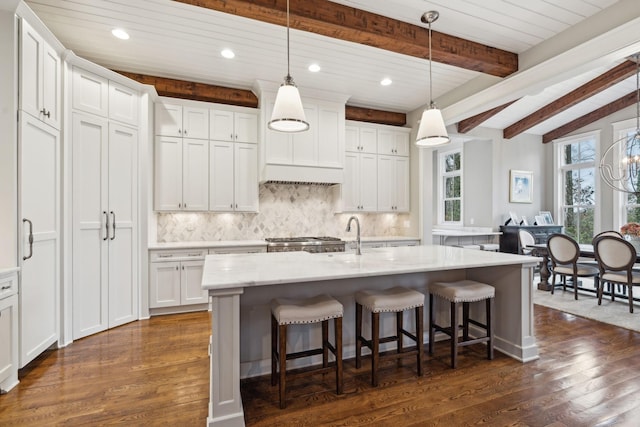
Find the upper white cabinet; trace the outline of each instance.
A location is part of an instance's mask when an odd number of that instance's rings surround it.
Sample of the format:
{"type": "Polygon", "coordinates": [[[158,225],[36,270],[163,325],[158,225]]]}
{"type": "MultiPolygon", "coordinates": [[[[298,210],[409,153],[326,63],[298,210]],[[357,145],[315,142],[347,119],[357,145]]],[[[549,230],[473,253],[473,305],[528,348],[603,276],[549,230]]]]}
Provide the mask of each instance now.
{"type": "Polygon", "coordinates": [[[210,211],[229,211],[258,212],[258,207],[257,145],[245,143],[234,143],[222,141],[210,141],[209,206],[210,211]]]}
{"type": "Polygon", "coordinates": [[[392,156],[378,155],[378,161],[377,190],[378,194],[377,203],[377,210],[381,212],[409,212],[409,200],[410,196],[409,191],[409,161],[408,157],[400,156],[392,156]]]}
{"type": "Polygon", "coordinates": [[[377,155],[369,153],[345,152],[344,180],[342,187],[342,202],[344,211],[373,212],[377,211],[377,155]]]}
{"type": "Polygon", "coordinates": [[[155,143],[155,209],[161,211],[177,211],[181,210],[198,211],[205,211],[208,207],[208,178],[209,166],[208,141],[198,139],[157,136],[155,143]]]}
{"type": "Polygon", "coordinates": [[[211,140],[240,142],[249,143],[258,143],[258,116],[254,113],[237,112],[223,109],[211,109],[209,113],[209,124],[210,128],[209,133],[211,140]]]}
{"type": "Polygon", "coordinates": [[[77,111],[81,111],[103,117],[137,127],[139,120],[139,95],[137,91],[77,66],[73,66],[72,108],[77,111]]]}
{"type": "Polygon", "coordinates": [[[54,49],[23,19],[21,23],[20,64],[20,109],[43,121],[56,129],[60,129],[61,113],[61,70],[60,57],[54,49]]]}
{"type": "Polygon", "coordinates": [[[377,134],[378,154],[386,155],[409,156],[409,134],[405,129],[404,131],[385,129],[378,129],[377,134]]]}
{"type": "Polygon", "coordinates": [[[345,128],[345,151],[358,152],[377,153],[377,132],[375,128],[371,127],[363,127],[348,125],[345,128]]]}
{"type": "Polygon", "coordinates": [[[209,109],[173,104],[162,102],[155,103],[155,131],[156,135],[202,139],[209,139],[209,109]]]}

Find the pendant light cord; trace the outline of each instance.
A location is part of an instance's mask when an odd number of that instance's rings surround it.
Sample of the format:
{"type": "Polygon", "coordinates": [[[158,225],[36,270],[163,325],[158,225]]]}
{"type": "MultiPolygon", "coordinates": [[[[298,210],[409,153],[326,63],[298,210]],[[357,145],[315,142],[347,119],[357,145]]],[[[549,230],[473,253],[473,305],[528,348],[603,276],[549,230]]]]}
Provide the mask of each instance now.
{"type": "Polygon", "coordinates": [[[639,62],[640,58],[640,54],[635,54],[636,68],[636,134],[640,134],[640,76],[639,78],[640,72],[640,64],[639,62]]]}
{"type": "Polygon", "coordinates": [[[432,39],[431,24],[431,20],[429,20],[428,26],[429,48],[429,86],[430,104],[430,108],[435,108],[435,105],[433,101],[432,92],[432,39]]]}
{"type": "Polygon", "coordinates": [[[290,71],[290,52],[289,33],[290,30],[289,25],[289,0],[287,0],[287,80],[291,80],[290,71]]]}

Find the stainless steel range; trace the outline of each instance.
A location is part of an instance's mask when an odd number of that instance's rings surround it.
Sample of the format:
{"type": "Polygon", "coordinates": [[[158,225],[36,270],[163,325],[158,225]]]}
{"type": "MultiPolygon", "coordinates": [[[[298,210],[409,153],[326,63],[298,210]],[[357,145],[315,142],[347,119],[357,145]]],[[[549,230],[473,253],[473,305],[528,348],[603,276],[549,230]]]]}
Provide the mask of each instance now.
{"type": "Polygon", "coordinates": [[[291,237],[289,238],[266,238],[267,246],[267,252],[305,251],[311,253],[345,252],[345,242],[338,238],[330,237],[291,237]]]}

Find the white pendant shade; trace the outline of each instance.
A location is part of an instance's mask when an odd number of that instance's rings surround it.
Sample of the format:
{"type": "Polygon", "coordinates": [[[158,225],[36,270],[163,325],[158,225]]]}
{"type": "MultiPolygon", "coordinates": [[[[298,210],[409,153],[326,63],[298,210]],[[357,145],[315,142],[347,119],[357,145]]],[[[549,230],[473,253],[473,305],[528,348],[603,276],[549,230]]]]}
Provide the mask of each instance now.
{"type": "Polygon", "coordinates": [[[445,144],[450,141],[440,110],[434,108],[424,109],[419,126],[416,141],[416,145],[421,146],[435,146],[445,144]]]}
{"type": "Polygon", "coordinates": [[[299,132],[309,130],[309,124],[306,119],[299,92],[296,86],[289,84],[283,84],[278,90],[274,107],[271,119],[268,123],[268,127],[273,130],[284,132],[299,132]]]}

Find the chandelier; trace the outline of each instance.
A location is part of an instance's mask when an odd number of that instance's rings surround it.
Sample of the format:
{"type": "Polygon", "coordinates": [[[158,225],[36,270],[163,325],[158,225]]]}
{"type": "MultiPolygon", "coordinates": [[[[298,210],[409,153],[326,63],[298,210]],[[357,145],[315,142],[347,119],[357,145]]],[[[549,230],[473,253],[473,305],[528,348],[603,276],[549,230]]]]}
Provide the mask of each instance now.
{"type": "Polygon", "coordinates": [[[636,196],[640,195],[640,81],[640,53],[633,56],[636,63],[636,131],[632,134],[630,133],[614,142],[605,152],[601,159],[599,168],[601,177],[608,186],[620,192],[635,194],[636,196]]]}

